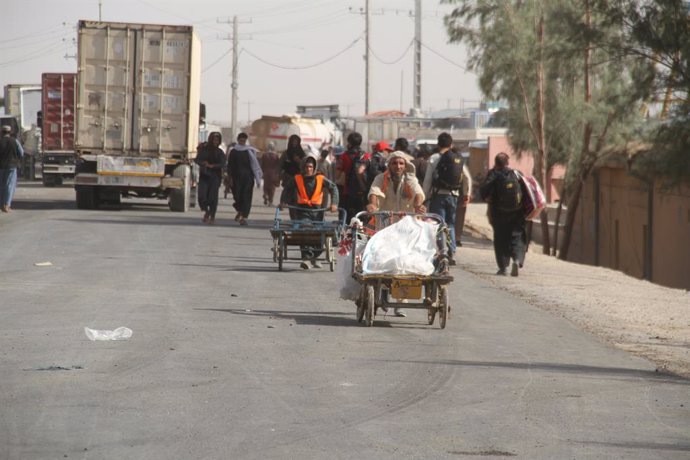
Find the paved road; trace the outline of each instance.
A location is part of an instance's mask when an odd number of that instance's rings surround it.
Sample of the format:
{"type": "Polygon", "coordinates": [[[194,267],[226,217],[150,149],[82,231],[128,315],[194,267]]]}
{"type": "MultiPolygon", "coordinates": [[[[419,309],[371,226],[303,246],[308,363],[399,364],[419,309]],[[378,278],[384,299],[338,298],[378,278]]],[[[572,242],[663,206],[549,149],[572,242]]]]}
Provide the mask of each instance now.
{"type": "Polygon", "coordinates": [[[653,364],[607,346],[564,320],[528,305],[458,269],[449,291],[454,313],[445,330],[427,326],[423,311],[411,311],[408,319],[381,318],[372,329],[360,326],[354,320],[354,303],[339,300],[334,275],[325,270],[304,272],[293,262],[280,274],[271,258],[268,229],[272,212],[257,206],[247,228],[232,223],[229,202],[223,202],[217,226],[202,226],[199,212],[171,214],[163,204],[149,201],[104,210],[77,211],[69,187],[49,189],[23,184],[11,215],[0,215],[0,459],[320,459],[467,458],[516,457],[528,459],[687,459],[690,455],[690,381],[655,373],[653,364]],[[90,342],[82,328],[113,329],[122,325],[134,330],[132,339],[119,342],[90,342]]]}

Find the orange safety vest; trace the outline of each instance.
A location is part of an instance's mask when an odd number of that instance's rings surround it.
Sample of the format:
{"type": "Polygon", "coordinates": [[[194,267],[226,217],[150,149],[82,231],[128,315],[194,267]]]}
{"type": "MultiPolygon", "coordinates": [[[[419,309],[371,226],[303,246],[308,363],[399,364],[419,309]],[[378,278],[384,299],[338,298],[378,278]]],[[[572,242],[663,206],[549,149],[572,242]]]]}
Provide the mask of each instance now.
{"type": "Polygon", "coordinates": [[[311,198],[308,197],[304,183],[303,175],[299,174],[294,176],[295,181],[297,188],[297,203],[301,205],[316,206],[321,205],[323,198],[323,194],[322,189],[324,176],[321,174],[317,174],[315,178],[316,184],[313,194],[311,198]]]}

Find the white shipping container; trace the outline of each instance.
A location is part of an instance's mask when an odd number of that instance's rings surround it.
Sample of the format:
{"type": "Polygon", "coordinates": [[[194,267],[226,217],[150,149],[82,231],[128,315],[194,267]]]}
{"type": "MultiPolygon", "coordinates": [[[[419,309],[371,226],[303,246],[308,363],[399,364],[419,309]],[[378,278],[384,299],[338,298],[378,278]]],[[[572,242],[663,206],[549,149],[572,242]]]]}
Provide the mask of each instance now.
{"type": "Polygon", "coordinates": [[[103,155],[137,157],[160,157],[168,159],[186,160],[195,156],[198,139],[201,62],[201,45],[191,26],[158,25],[86,21],[79,22],[78,51],[78,77],[75,142],[76,151],[81,155],[103,155]]]}
{"type": "Polygon", "coordinates": [[[4,87],[5,109],[5,114],[15,116],[20,124],[22,130],[29,130],[32,126],[37,124],[37,113],[41,110],[42,92],[42,88],[40,84],[9,84],[4,87]]]}

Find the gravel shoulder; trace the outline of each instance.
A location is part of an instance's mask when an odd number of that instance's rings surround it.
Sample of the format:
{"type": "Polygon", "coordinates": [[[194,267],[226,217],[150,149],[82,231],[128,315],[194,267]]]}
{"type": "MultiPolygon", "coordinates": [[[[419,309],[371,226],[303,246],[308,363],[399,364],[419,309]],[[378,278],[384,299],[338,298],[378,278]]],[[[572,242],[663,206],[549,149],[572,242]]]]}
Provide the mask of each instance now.
{"type": "Polygon", "coordinates": [[[530,304],[566,318],[585,330],[619,348],[654,362],[658,370],[690,378],[690,291],[668,288],[635,278],[614,270],[563,261],[541,254],[541,246],[531,244],[524,268],[517,278],[497,276],[491,240],[492,231],[485,217],[485,205],[471,204],[466,217],[466,229],[472,236],[459,251],[458,266],[463,269],[504,289],[530,304]]]}

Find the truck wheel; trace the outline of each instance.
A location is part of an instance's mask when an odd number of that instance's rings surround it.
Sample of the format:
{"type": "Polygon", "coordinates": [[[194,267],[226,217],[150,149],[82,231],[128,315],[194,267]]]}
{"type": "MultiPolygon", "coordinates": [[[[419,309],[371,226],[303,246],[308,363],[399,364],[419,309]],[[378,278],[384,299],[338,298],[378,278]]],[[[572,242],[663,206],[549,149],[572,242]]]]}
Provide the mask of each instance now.
{"type": "Polygon", "coordinates": [[[173,176],[183,178],[183,189],[171,189],[169,196],[169,206],[171,211],[176,212],[187,212],[189,208],[191,192],[191,175],[189,166],[185,165],[180,165],[173,171],[173,176]]]}
{"type": "Polygon", "coordinates": [[[56,181],[54,176],[50,175],[43,175],[42,180],[43,185],[46,187],[52,187],[56,185],[56,181]]]}
{"type": "Polygon", "coordinates": [[[76,203],[78,209],[94,209],[97,207],[98,203],[97,191],[96,191],[95,187],[89,186],[80,186],[76,188],[76,203]]]}

